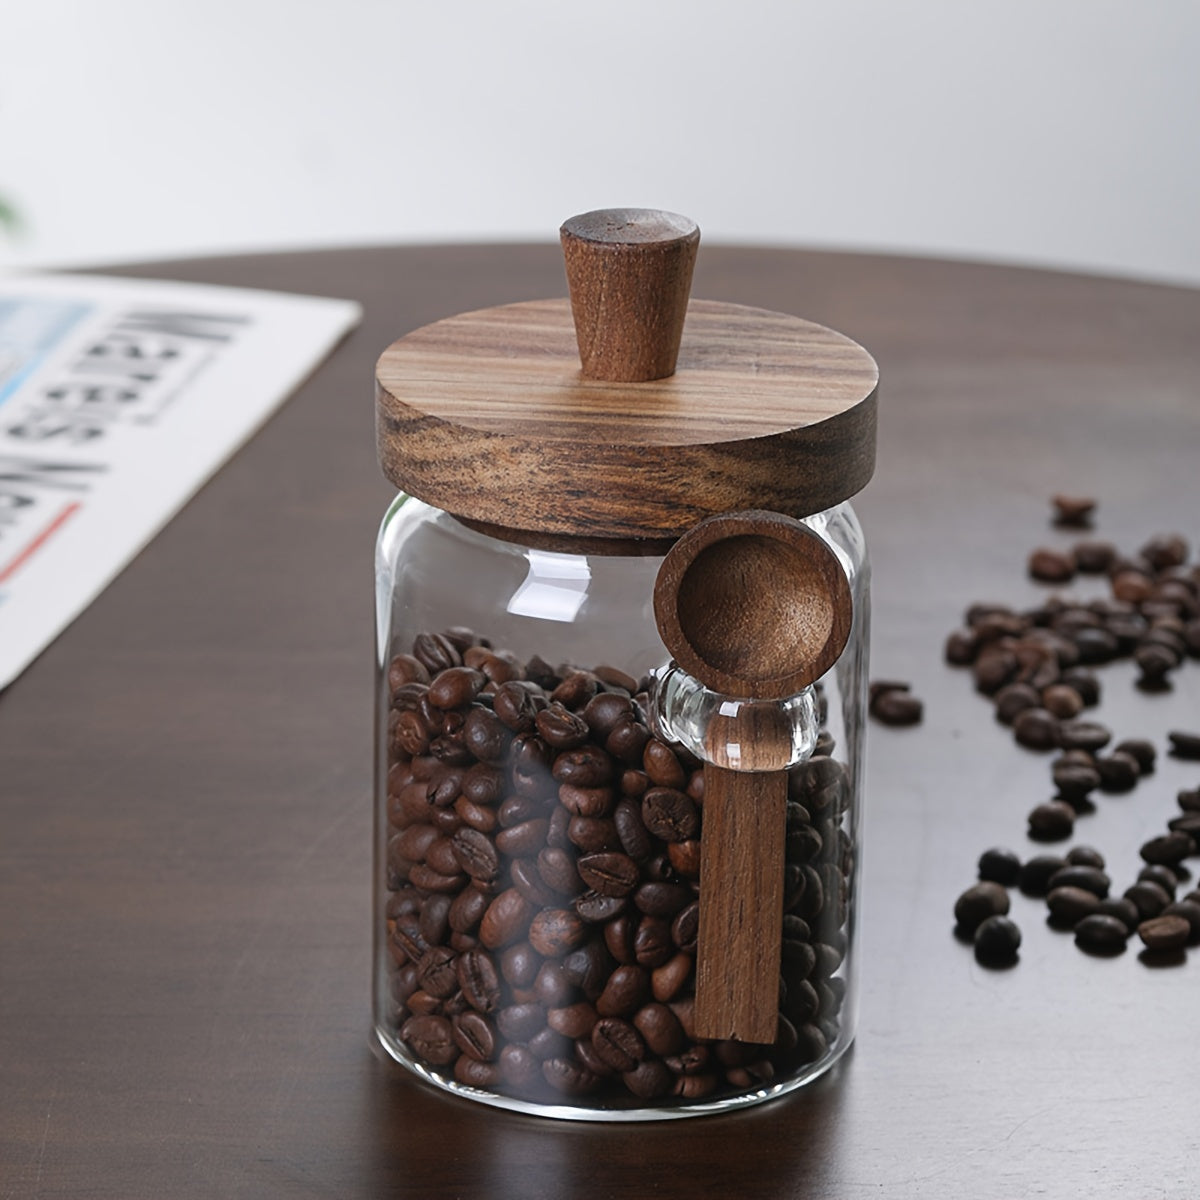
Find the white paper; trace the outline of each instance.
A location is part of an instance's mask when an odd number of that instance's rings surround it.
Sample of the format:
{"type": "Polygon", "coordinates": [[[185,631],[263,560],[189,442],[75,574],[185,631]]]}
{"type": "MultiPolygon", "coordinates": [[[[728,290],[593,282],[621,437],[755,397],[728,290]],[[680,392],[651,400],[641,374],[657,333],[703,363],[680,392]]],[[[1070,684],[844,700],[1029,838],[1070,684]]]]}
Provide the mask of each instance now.
{"type": "Polygon", "coordinates": [[[0,689],[6,686],[74,619],[240,445],[244,443],[362,316],[354,302],[240,289],[102,277],[0,275],[0,689]]]}

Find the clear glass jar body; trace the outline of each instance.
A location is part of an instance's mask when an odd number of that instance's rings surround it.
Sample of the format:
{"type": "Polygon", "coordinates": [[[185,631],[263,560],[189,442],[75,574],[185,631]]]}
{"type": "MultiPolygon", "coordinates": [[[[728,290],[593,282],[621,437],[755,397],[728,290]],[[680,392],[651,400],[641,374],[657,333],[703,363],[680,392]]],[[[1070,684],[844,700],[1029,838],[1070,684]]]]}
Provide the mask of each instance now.
{"type": "Polygon", "coordinates": [[[703,765],[655,725],[653,674],[668,665],[651,603],[660,558],[573,554],[533,549],[485,535],[414,499],[399,496],[384,518],[377,546],[377,703],[374,1003],[376,1033],[385,1051],[423,1078],[446,1090],[508,1109],[572,1119],[645,1120],[721,1111],[780,1095],[822,1074],[846,1051],[854,1036],[856,925],[869,610],[869,570],[861,529],[848,503],[804,520],[832,547],[849,579],[855,611],[850,639],[836,666],[816,685],[821,727],[814,755],[790,770],[779,1039],[774,1046],[700,1040],[691,1031],[703,765]],[[664,790],[686,818],[667,827],[655,815],[664,790]]]}

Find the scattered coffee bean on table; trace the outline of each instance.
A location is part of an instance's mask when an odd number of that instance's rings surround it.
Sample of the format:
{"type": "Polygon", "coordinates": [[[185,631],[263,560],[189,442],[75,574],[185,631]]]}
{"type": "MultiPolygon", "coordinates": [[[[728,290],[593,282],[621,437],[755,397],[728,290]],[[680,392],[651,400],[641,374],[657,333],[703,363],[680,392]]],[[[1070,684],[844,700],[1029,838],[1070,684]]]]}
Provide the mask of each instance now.
{"type": "Polygon", "coordinates": [[[869,684],[868,711],[872,717],[886,725],[897,727],[911,726],[920,723],[923,717],[923,702],[911,693],[911,687],[908,683],[896,681],[880,681],[869,684]]]}
{"type": "MultiPolygon", "coordinates": [[[[1056,795],[1029,811],[1027,835],[1036,842],[1069,839],[1078,818],[1097,811],[1102,796],[1130,792],[1155,771],[1157,747],[1145,736],[1116,740],[1108,726],[1084,716],[1102,697],[1097,669],[1121,660],[1133,663],[1137,689],[1148,694],[1172,690],[1174,674],[1189,660],[1200,659],[1200,565],[1188,565],[1189,541],[1177,533],[1163,533],[1149,539],[1132,553],[1123,553],[1114,543],[1093,538],[1065,546],[1043,546],[1029,552],[1026,573],[1039,583],[1068,584],[1078,575],[1108,581],[1109,595],[1084,601],[1053,594],[1025,610],[992,601],[970,605],[962,626],[947,636],[944,655],[950,665],[971,668],[975,690],[992,701],[997,722],[1011,728],[1015,743],[1034,752],[1061,751],[1049,767],[1056,795]]],[[[1117,954],[1135,930],[1147,929],[1145,961],[1182,961],[1182,945],[1200,943],[1200,890],[1174,900],[1180,877],[1188,878],[1185,860],[1200,853],[1200,789],[1178,792],[1179,815],[1168,819],[1166,832],[1143,842],[1138,880],[1120,896],[1108,896],[1111,884],[1102,855],[1082,846],[1063,855],[1035,855],[1024,863],[1012,852],[989,850],[979,860],[978,879],[1018,887],[1025,896],[1046,898],[1051,924],[1073,929],[1078,946],[1091,954],[1117,954]]],[[[1053,496],[1055,527],[1089,527],[1097,503],[1091,497],[1053,496]]],[[[1173,730],[1165,736],[1173,758],[1200,761],[1200,732],[1173,730]]]]}
{"type": "Polygon", "coordinates": [[[978,865],[979,880],[995,882],[1005,887],[1011,887],[1017,884],[1021,868],[1020,858],[1013,852],[1002,848],[994,848],[982,853],[978,865]]]}
{"type": "Polygon", "coordinates": [[[1095,498],[1057,494],[1051,500],[1054,512],[1054,523],[1059,526],[1076,527],[1084,527],[1088,525],[1097,506],[1095,498]]]}
{"type": "Polygon", "coordinates": [[[1018,926],[1006,916],[996,915],[985,919],[975,931],[974,944],[975,957],[982,965],[993,966],[1005,965],[1015,961],[1021,941],[1021,935],[1018,926]]]}
{"type": "Polygon", "coordinates": [[[988,918],[1007,914],[1011,906],[1007,890],[998,883],[986,881],[972,886],[962,893],[956,902],[954,911],[957,929],[962,933],[968,935],[974,934],[980,924],[988,918]]]}
{"type": "Polygon", "coordinates": [[[1181,915],[1169,915],[1165,914],[1145,921],[1138,925],[1137,932],[1139,937],[1148,949],[1156,951],[1170,951],[1182,949],[1187,943],[1191,934],[1191,927],[1187,919],[1181,915]]]}
{"type": "Polygon", "coordinates": [[[1130,931],[1124,923],[1115,917],[1098,911],[1084,917],[1075,925],[1074,934],[1076,944],[1082,949],[1090,953],[1100,955],[1111,955],[1121,953],[1126,947],[1130,931]]]}
{"type": "Polygon", "coordinates": [[[1200,760],[1200,733],[1176,731],[1168,732],[1172,755],[1178,758],[1192,760],[1200,760]]]}

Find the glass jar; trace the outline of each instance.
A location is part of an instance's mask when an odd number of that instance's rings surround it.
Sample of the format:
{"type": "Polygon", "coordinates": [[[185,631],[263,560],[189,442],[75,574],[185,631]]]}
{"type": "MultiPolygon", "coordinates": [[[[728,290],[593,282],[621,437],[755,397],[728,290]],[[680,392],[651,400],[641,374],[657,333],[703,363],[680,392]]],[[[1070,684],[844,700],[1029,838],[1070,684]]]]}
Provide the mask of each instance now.
{"type": "Polygon", "coordinates": [[[374,1001],[376,1034],[387,1053],[435,1086],[500,1107],[572,1119],[657,1119],[726,1110],[787,1092],[829,1069],[853,1039],[856,903],[869,600],[865,542],[848,501],[872,475],[878,368],[863,349],[838,333],[784,314],[686,298],[699,232],[686,218],[641,210],[609,210],[572,219],[562,228],[571,301],[536,301],[463,314],[412,332],[384,351],[376,375],[380,466],[401,492],[384,518],[377,546],[377,713],[374,1001]]]}
{"type": "Polygon", "coordinates": [[[867,556],[861,530],[848,502],[802,521],[832,548],[851,586],[854,624],[836,666],[815,685],[820,725],[811,756],[789,769],[779,1033],[773,1046],[697,1038],[693,1026],[699,848],[703,809],[703,763],[663,733],[654,705],[669,658],[655,624],[652,597],[660,556],[577,554],[528,547],[479,532],[443,511],[401,494],[383,518],[376,558],[378,681],[374,992],[376,1033],[387,1053],[438,1087],[503,1107],[555,1116],[596,1119],[664,1118],[729,1109],[787,1092],[827,1070],[852,1042],[855,1021],[854,950],[869,608],[867,556]]]}

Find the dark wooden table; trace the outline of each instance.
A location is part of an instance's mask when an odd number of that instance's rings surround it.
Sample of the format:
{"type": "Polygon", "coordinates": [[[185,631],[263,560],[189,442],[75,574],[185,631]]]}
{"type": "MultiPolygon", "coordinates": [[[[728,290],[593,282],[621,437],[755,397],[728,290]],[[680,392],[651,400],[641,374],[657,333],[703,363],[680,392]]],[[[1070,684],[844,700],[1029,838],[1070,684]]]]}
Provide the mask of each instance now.
{"type": "MultiPolygon", "coordinates": [[[[1115,960],[1090,959],[1044,923],[1044,907],[1018,895],[1012,909],[1026,936],[1017,968],[988,972],[951,934],[953,903],[986,846],[1010,845],[1026,856],[1025,812],[1050,794],[1047,758],[1016,748],[964,673],[942,664],[942,639],[976,598],[1025,603],[1044,592],[1023,575],[1028,549],[1071,541],[1049,526],[1048,496],[1061,490],[1100,496],[1097,532],[1132,550],[1158,531],[1200,537],[1200,291],[963,263],[762,249],[702,248],[694,294],[791,311],[843,329],[875,352],[883,374],[878,475],[858,502],[876,566],[873,675],[909,678],[927,703],[921,728],[870,728],[860,1027],[856,1047],[835,1072],[796,1096],[738,1115],[639,1127],[546,1123],[434,1095],[373,1055],[368,1034],[373,537],[389,491],[374,465],[372,363],[394,336],[452,312],[565,291],[556,247],[350,249],[141,266],[125,273],[355,297],[367,305],[364,325],[0,700],[0,1197],[586,1197],[805,1196],[854,1197],[1195,1196],[1200,1135],[1200,961],[1156,970],[1131,949],[1115,960]]],[[[1120,888],[1134,879],[1139,842],[1161,829],[1178,789],[1200,784],[1200,764],[1162,758],[1156,775],[1079,821],[1076,840],[1100,847],[1120,888]]],[[[1129,664],[1106,668],[1100,717],[1125,736],[1200,726],[1200,668],[1187,663],[1170,695],[1137,693],[1129,664]]]]}

